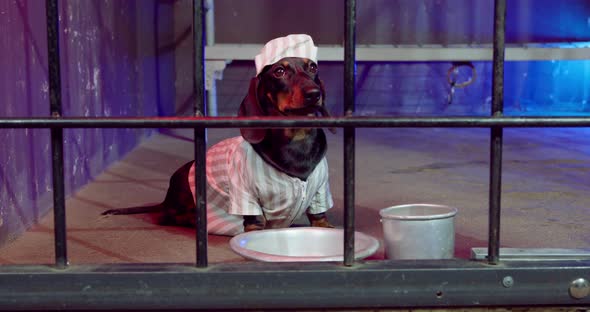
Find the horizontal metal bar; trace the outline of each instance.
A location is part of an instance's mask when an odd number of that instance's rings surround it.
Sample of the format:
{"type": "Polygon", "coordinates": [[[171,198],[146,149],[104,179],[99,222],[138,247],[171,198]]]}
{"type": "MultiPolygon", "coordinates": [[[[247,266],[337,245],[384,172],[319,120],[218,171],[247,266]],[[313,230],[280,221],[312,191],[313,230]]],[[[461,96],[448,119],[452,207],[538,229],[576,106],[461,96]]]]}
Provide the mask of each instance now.
{"type": "Polygon", "coordinates": [[[465,128],[512,127],[590,127],[590,116],[586,117],[409,117],[360,117],[326,118],[294,117],[290,118],[266,117],[245,118],[229,117],[184,117],[170,118],[166,117],[142,118],[28,118],[0,118],[0,128],[196,128],[200,127],[213,128],[234,128],[281,127],[299,128],[308,127],[347,127],[370,128],[405,127],[442,127],[465,128]]]}
{"type": "Polygon", "coordinates": [[[590,261],[552,262],[513,262],[492,265],[482,262],[455,259],[451,260],[385,261],[360,262],[351,267],[328,263],[310,263],[303,265],[288,263],[260,263],[214,264],[203,270],[191,265],[145,265],[133,264],[125,265],[71,266],[63,270],[42,266],[0,266],[0,309],[85,310],[101,310],[124,309],[137,310],[160,309],[270,309],[341,308],[456,307],[536,305],[582,306],[590,304],[590,297],[575,299],[570,296],[569,289],[574,280],[588,277],[590,273],[590,261]]]}
{"type": "MultiPolygon", "coordinates": [[[[436,45],[414,46],[388,46],[382,45],[356,46],[356,58],[358,62],[416,62],[439,61],[492,61],[492,47],[488,45],[476,45],[448,46],[436,45]]],[[[575,60],[586,60],[590,58],[590,48],[586,45],[562,47],[544,47],[540,45],[534,46],[510,46],[506,48],[506,61],[534,61],[575,60]]],[[[206,47],[205,60],[244,60],[251,61],[260,51],[262,44],[218,44],[206,47]]],[[[318,59],[325,61],[343,61],[343,47],[337,46],[320,46],[318,53],[318,59]]]]}

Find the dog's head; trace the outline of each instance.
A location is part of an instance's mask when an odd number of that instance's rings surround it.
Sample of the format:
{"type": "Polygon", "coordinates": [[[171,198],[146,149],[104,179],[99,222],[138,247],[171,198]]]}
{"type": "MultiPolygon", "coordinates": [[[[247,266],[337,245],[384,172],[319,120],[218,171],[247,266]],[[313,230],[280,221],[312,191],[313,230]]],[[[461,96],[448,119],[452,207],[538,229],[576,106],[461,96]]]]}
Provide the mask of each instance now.
{"type": "MultiPolygon", "coordinates": [[[[297,116],[329,116],[325,106],[325,87],[318,74],[318,65],[310,59],[297,57],[286,57],[271,65],[265,66],[258,76],[251,79],[249,90],[247,95],[242,102],[237,116],[282,116],[286,117],[297,116]]],[[[267,129],[243,128],[240,130],[243,137],[250,143],[259,143],[266,137],[267,129]]]]}

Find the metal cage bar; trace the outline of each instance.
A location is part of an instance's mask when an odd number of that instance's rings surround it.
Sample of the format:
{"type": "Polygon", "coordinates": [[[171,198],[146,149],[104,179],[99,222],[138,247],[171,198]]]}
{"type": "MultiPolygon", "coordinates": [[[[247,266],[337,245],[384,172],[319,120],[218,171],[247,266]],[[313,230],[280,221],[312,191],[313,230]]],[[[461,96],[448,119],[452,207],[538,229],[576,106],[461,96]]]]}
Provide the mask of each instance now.
{"type": "Polygon", "coordinates": [[[214,117],[136,118],[132,117],[120,118],[0,118],[0,128],[139,128],[193,128],[197,127],[214,128],[270,128],[274,127],[279,128],[285,127],[292,128],[327,127],[384,128],[410,127],[431,128],[437,127],[450,128],[488,128],[493,127],[512,128],[533,127],[537,128],[550,127],[590,127],[590,116],[562,117],[506,117],[501,117],[356,117],[314,118],[306,117],[296,118],[292,117],[283,119],[274,117],[214,117]]]}
{"type": "MultiPolygon", "coordinates": [[[[54,232],[55,260],[57,268],[65,268],[68,262],[67,255],[66,221],[65,200],[64,171],[63,138],[63,128],[51,128],[52,168],[53,197],[54,207],[54,232]]],[[[46,0],[46,14],[48,54],[49,87],[50,105],[50,110],[52,117],[60,118],[62,114],[62,107],[61,86],[59,40],[59,13],[57,0],[46,0]]]]}
{"type": "MultiPolygon", "coordinates": [[[[502,158],[503,128],[495,126],[491,127],[490,140],[490,174],[489,197],[489,212],[488,221],[489,225],[488,234],[488,263],[495,264],[499,263],[500,243],[501,190],[502,158]]],[[[504,96],[504,68],[505,46],[506,1],[507,0],[495,0],[494,18],[493,66],[492,89],[492,102],[491,113],[492,117],[501,117],[503,114],[504,96]]]]}
{"type": "MultiPolygon", "coordinates": [[[[196,126],[194,130],[195,181],[196,205],[196,267],[207,267],[208,263],[207,241],[208,237],[207,228],[206,205],[207,204],[206,193],[206,178],[205,174],[206,154],[206,132],[205,128],[196,126]]],[[[194,55],[193,60],[195,63],[193,84],[195,95],[194,112],[195,116],[206,116],[205,112],[204,65],[204,7],[203,0],[193,0],[193,39],[194,55]]]]}
{"type": "Polygon", "coordinates": [[[485,262],[446,259],[442,260],[363,262],[353,267],[323,263],[307,263],[303,266],[289,263],[262,263],[216,264],[203,271],[189,265],[167,264],[115,264],[99,266],[78,265],[59,272],[47,266],[0,266],[0,310],[102,310],[134,310],[138,311],[155,310],[262,310],[287,311],[310,309],[323,311],[329,309],[344,310],[364,308],[370,309],[409,308],[477,307],[485,309],[489,307],[524,306],[530,308],[542,306],[558,306],[589,307],[590,298],[573,298],[572,281],[588,276],[590,261],[524,262],[505,262],[501,265],[489,265],[485,262]]]}
{"type": "MultiPolygon", "coordinates": [[[[344,265],[350,266],[354,263],[355,225],[355,127],[345,127],[343,141],[343,161],[344,165],[343,172],[343,178],[344,212],[344,265]]],[[[345,116],[352,116],[355,110],[355,102],[356,68],[355,57],[356,35],[356,0],[345,0],[345,30],[344,53],[344,110],[345,116]]]]}

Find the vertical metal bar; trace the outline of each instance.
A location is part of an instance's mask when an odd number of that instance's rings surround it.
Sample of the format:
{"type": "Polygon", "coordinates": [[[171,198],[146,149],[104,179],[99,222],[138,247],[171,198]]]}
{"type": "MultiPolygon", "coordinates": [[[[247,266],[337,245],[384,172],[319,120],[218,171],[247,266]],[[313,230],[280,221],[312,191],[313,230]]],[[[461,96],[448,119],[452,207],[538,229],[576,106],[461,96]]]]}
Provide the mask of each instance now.
{"type": "MultiPolygon", "coordinates": [[[[205,0],[205,31],[206,31],[205,35],[206,45],[209,46],[213,46],[215,43],[215,27],[214,0],[205,0]]],[[[207,91],[207,116],[218,116],[217,102],[216,81],[215,77],[211,77],[210,85],[207,91]]]]}
{"type": "MultiPolygon", "coordinates": [[[[53,194],[54,210],[54,232],[55,254],[56,266],[64,269],[67,265],[67,251],[66,228],[64,173],[63,146],[63,128],[51,128],[52,163],[53,194]]],[[[61,117],[62,112],[61,91],[60,63],[58,7],[57,0],[46,0],[46,7],[47,38],[48,50],[48,64],[50,107],[50,112],[53,117],[61,117]]]]}
{"type": "MultiPolygon", "coordinates": [[[[490,179],[489,202],[489,229],[488,252],[488,263],[495,264],[499,262],[500,240],[501,185],[502,155],[503,128],[499,127],[491,127],[490,154],[490,179]]],[[[501,117],[503,113],[504,75],[505,39],[506,0],[495,0],[494,25],[493,60],[492,110],[491,113],[493,117],[501,117]]]]}
{"type": "MultiPolygon", "coordinates": [[[[207,246],[207,240],[206,195],[206,179],[205,175],[206,153],[206,129],[203,127],[194,128],[195,179],[196,207],[196,251],[197,267],[207,267],[208,263],[207,246]]],[[[193,79],[195,94],[194,112],[196,117],[200,117],[205,116],[204,106],[205,100],[204,73],[204,0],[193,0],[193,9],[194,59],[195,66],[194,67],[193,79]]]]}
{"type": "MultiPolygon", "coordinates": [[[[355,239],[354,235],[355,227],[355,144],[355,127],[345,127],[344,130],[344,218],[344,265],[349,266],[353,265],[354,261],[354,251],[355,239]]],[[[355,52],[356,8],[356,0],[345,0],[345,29],[344,52],[344,82],[345,116],[352,116],[355,110],[355,85],[356,71],[355,52]]]]}

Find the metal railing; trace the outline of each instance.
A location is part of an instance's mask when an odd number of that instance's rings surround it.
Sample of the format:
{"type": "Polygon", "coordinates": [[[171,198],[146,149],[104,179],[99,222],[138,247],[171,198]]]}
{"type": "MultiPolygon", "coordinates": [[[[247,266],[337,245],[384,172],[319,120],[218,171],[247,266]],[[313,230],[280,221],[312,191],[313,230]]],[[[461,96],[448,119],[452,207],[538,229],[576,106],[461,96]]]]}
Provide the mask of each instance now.
{"type": "Polygon", "coordinates": [[[590,117],[503,117],[503,79],[506,0],[495,0],[492,117],[389,118],[383,117],[354,117],[355,77],[355,0],[345,0],[345,89],[344,118],[213,118],[204,116],[203,37],[203,4],[201,0],[194,0],[195,78],[195,118],[61,118],[60,74],[57,0],[47,0],[47,16],[51,118],[0,118],[0,128],[50,128],[52,145],[55,228],[55,265],[0,265],[0,309],[122,309],[135,310],[158,309],[263,309],[437,307],[528,305],[590,305],[587,281],[590,277],[590,260],[523,262],[502,262],[499,253],[501,174],[503,127],[590,127],[590,117]],[[242,128],[246,127],[344,127],[344,263],[312,263],[304,264],[272,263],[208,264],[206,223],[205,168],[205,128],[242,128]],[[487,261],[481,262],[461,259],[406,261],[354,261],[354,209],[355,129],[371,127],[474,127],[491,129],[489,206],[489,236],[487,261]],[[63,154],[63,128],[194,128],[197,191],[196,264],[134,264],[68,265],[66,238],[63,154]]]}

